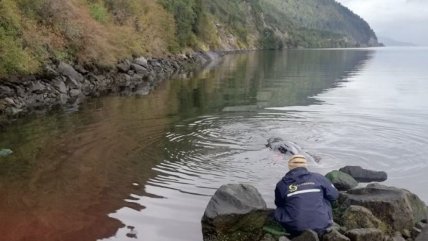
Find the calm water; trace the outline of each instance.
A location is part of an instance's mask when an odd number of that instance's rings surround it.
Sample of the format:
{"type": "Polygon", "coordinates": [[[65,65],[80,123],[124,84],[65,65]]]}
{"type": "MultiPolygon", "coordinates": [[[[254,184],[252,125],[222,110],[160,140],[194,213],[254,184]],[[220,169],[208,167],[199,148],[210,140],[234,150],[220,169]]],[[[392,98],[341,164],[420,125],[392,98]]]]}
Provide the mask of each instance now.
{"type": "Polygon", "coordinates": [[[308,152],[319,158],[320,163],[311,163],[310,169],[323,173],[348,165],[359,165],[368,168],[388,171],[389,177],[387,183],[409,189],[428,202],[426,187],[428,183],[428,48],[385,48],[381,49],[337,50],[296,50],[284,52],[257,52],[226,57],[187,80],[164,81],[150,96],[122,97],[107,97],[89,101],[78,112],[60,113],[21,121],[0,133],[0,147],[14,149],[15,155],[0,160],[0,239],[11,241],[88,240],[201,241],[200,219],[210,197],[221,184],[238,182],[254,184],[272,207],[274,185],[287,170],[285,161],[264,147],[267,138],[275,136],[295,142],[308,152]]]}

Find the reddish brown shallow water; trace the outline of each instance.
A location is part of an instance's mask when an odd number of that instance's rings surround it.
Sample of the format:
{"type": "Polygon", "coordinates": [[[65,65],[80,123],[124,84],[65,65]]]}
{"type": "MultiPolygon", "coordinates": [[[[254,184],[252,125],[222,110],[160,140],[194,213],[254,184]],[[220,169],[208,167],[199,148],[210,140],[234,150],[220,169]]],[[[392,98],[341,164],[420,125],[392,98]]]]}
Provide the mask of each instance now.
{"type": "Polygon", "coordinates": [[[386,49],[382,50],[322,50],[254,53],[227,57],[217,65],[203,70],[195,77],[185,80],[164,81],[150,96],[134,97],[106,97],[89,101],[77,112],[52,114],[20,121],[0,134],[0,148],[10,148],[15,152],[11,157],[0,159],[0,240],[15,241],[56,241],[135,240],[158,241],[174,240],[201,241],[200,222],[205,206],[217,187],[224,183],[243,182],[255,185],[271,206],[274,185],[286,170],[285,163],[277,159],[264,145],[267,138],[277,136],[293,141],[309,152],[321,158],[320,164],[312,163],[310,168],[323,173],[343,165],[354,164],[387,171],[390,177],[388,183],[410,189],[427,201],[428,197],[423,188],[428,182],[425,174],[427,170],[428,108],[425,94],[428,89],[427,72],[420,66],[427,50],[386,49]]]}

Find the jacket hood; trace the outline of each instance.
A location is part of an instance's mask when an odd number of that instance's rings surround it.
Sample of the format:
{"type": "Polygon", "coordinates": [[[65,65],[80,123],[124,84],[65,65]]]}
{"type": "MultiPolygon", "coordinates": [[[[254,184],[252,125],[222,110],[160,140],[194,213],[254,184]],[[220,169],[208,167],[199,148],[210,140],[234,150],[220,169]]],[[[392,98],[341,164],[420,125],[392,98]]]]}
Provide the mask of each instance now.
{"type": "Polygon", "coordinates": [[[304,167],[297,167],[299,168],[295,168],[286,173],[286,175],[281,179],[286,183],[294,182],[295,180],[302,179],[302,177],[310,174],[308,170],[304,167]]]}

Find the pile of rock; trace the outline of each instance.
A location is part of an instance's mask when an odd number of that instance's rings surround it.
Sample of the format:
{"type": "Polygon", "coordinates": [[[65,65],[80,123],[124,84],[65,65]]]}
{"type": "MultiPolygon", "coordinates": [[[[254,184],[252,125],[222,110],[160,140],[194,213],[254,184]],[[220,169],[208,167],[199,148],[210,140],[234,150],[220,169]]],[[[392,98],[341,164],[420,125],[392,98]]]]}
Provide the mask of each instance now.
{"type": "MultiPolygon", "coordinates": [[[[331,179],[336,180],[335,184],[348,191],[342,191],[338,200],[333,208],[335,224],[331,232],[323,236],[322,241],[407,241],[414,240],[419,241],[428,240],[428,230],[427,220],[428,210],[426,205],[414,194],[406,190],[382,185],[375,183],[364,187],[352,189],[348,188],[357,186],[357,181],[386,180],[386,174],[382,172],[375,172],[358,168],[349,167],[341,169],[340,174],[336,171],[328,174],[331,179]]],[[[272,230],[271,226],[273,209],[267,209],[266,204],[257,189],[249,185],[239,184],[228,184],[219,188],[211,199],[202,218],[202,229],[204,241],[274,241],[278,240],[285,241],[289,240],[282,229],[272,230]]],[[[300,236],[291,241],[319,241],[319,237],[313,231],[307,230],[300,236]]]]}
{"type": "Polygon", "coordinates": [[[220,55],[213,53],[195,53],[190,55],[180,55],[163,58],[148,58],[140,57],[132,59],[123,60],[115,66],[109,67],[96,66],[92,65],[84,66],[77,64],[72,65],[59,61],[46,65],[43,72],[36,75],[16,78],[12,77],[0,80],[0,123],[10,118],[22,115],[30,112],[42,110],[47,110],[55,106],[65,106],[69,105],[74,107],[80,103],[86,97],[118,92],[126,94],[134,93],[141,94],[146,94],[161,80],[173,77],[175,75],[179,76],[193,69],[197,66],[202,66],[220,55]]]}
{"type": "Polygon", "coordinates": [[[359,166],[345,166],[343,168],[329,172],[326,176],[335,186],[338,190],[342,191],[346,191],[351,189],[357,187],[358,183],[381,182],[387,180],[387,173],[382,171],[375,171],[364,169],[359,166]]]}

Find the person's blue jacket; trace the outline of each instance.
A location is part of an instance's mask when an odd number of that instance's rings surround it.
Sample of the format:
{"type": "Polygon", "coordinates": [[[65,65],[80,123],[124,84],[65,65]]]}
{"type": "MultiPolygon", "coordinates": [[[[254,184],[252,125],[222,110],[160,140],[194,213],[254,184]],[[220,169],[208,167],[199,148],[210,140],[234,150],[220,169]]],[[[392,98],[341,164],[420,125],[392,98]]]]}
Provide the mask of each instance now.
{"type": "Polygon", "coordinates": [[[278,183],[275,190],[275,203],[277,207],[275,211],[275,219],[284,226],[287,231],[294,232],[301,232],[305,230],[310,229],[317,231],[321,231],[325,230],[333,224],[333,220],[331,202],[335,201],[338,197],[339,193],[329,180],[320,174],[309,172],[304,166],[290,170],[278,183]]]}

